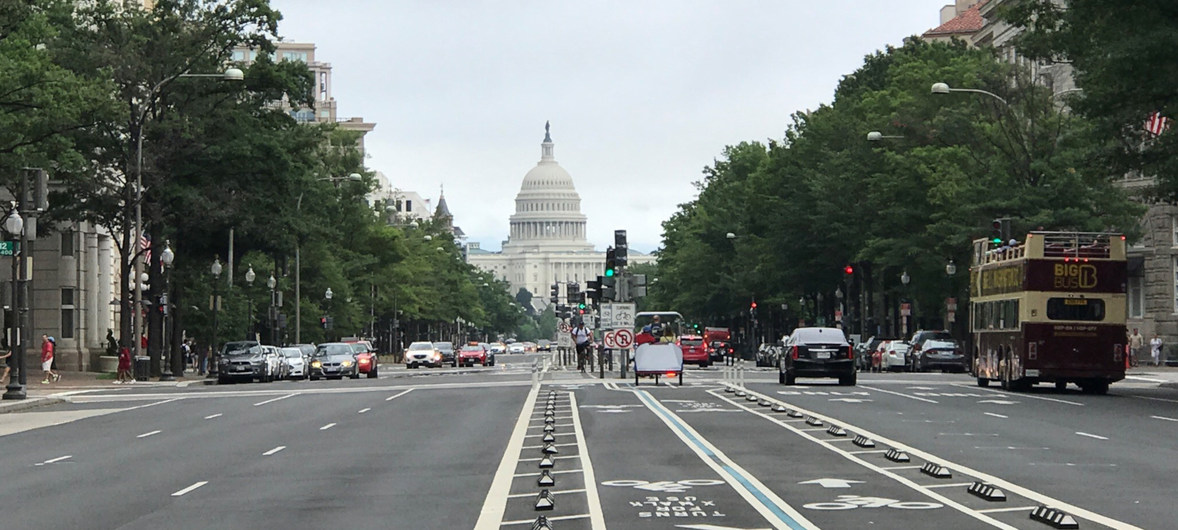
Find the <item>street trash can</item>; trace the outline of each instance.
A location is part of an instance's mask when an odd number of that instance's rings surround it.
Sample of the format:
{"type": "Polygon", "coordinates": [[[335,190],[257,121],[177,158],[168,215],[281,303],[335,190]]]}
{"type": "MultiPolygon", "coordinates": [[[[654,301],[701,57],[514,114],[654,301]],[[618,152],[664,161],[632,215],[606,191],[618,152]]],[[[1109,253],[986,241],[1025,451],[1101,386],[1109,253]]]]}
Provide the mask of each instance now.
{"type": "Polygon", "coordinates": [[[150,379],[150,357],[146,356],[134,356],[133,374],[133,378],[138,381],[146,381],[150,379]]]}

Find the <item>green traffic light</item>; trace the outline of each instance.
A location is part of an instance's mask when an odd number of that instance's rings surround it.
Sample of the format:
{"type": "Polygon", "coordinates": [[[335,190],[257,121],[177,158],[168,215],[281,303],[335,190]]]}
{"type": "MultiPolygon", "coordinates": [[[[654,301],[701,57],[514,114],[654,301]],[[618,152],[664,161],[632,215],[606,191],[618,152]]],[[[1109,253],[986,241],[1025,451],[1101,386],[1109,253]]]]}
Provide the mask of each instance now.
{"type": "Polygon", "coordinates": [[[991,239],[991,241],[993,244],[1000,245],[1004,242],[1003,241],[1001,238],[996,237],[991,239]]]}
{"type": "Polygon", "coordinates": [[[616,274],[615,273],[614,269],[608,267],[605,271],[605,276],[608,277],[612,277],[616,274]]]}
{"type": "Polygon", "coordinates": [[[578,304],[578,308],[581,309],[585,309],[586,307],[587,306],[583,303],[579,303],[581,304],[578,304]]]}

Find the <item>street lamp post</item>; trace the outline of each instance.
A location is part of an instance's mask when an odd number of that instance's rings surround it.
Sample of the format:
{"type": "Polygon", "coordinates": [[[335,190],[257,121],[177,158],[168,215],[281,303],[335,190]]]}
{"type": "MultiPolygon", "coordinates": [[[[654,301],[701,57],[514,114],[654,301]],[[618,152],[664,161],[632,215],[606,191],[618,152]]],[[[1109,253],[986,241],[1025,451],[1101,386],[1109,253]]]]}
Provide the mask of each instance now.
{"type": "Polygon", "coordinates": [[[270,291],[270,304],[268,313],[270,329],[270,340],[272,345],[276,346],[280,346],[282,342],[278,339],[277,324],[277,319],[276,289],[277,281],[272,273],[267,280],[267,286],[270,291]]]}
{"type": "Polygon", "coordinates": [[[954,92],[976,93],[986,95],[1000,101],[1004,106],[1009,106],[1007,100],[991,92],[985,90],[968,88],[951,88],[947,83],[940,82],[932,84],[931,88],[931,94],[948,94],[954,92]]]}
{"type": "Polygon", "coordinates": [[[250,264],[245,275],[245,280],[247,284],[246,296],[247,300],[247,323],[245,340],[253,340],[253,308],[251,292],[253,282],[256,278],[256,274],[252,268],[252,264],[250,264]]]}
{"type": "Polygon", "coordinates": [[[215,257],[215,262],[210,266],[210,271],[214,279],[213,288],[213,296],[211,302],[211,308],[213,312],[213,321],[209,346],[210,352],[210,366],[208,370],[208,377],[213,378],[218,377],[218,363],[219,351],[217,347],[218,321],[218,314],[220,305],[219,290],[219,278],[223,269],[218,257],[215,257]]]}
{"type": "MultiPolygon", "coordinates": [[[[905,314],[905,310],[902,307],[901,312],[901,318],[902,324],[901,338],[908,335],[908,323],[909,315],[905,314]]],[[[904,293],[907,294],[907,285],[911,282],[911,278],[906,269],[902,273],[900,278],[904,289],[904,293]]],[[[903,304],[904,297],[901,297],[901,304],[903,304]]],[[[910,305],[908,311],[910,313],[910,305]]]]}
{"type": "Polygon", "coordinates": [[[25,386],[27,381],[23,348],[16,345],[21,341],[19,323],[18,294],[19,261],[17,252],[24,249],[16,249],[16,241],[23,232],[24,222],[20,215],[17,203],[13,201],[4,225],[5,230],[13,237],[13,254],[10,305],[12,319],[8,339],[8,349],[11,354],[8,359],[9,379],[3,396],[4,400],[22,399],[26,398],[25,386]]]}
{"type": "Polygon", "coordinates": [[[880,132],[876,131],[870,131],[867,135],[867,140],[872,142],[876,142],[880,141],[884,139],[903,139],[905,136],[895,135],[885,135],[880,132]]]}
{"type": "Polygon", "coordinates": [[[170,268],[174,261],[175,256],[169,241],[165,241],[165,248],[159,257],[163,268],[165,283],[164,291],[160,298],[159,302],[163,317],[162,336],[165,355],[160,381],[174,381],[176,372],[182,375],[182,365],[175,362],[173,358],[175,353],[170,346],[168,335],[169,326],[168,325],[170,312],[169,310],[170,268]]]}
{"type": "MultiPolygon", "coordinates": [[[[330,303],[333,297],[333,293],[332,288],[328,287],[325,292],[324,297],[326,301],[326,305],[328,306],[325,310],[325,318],[330,322],[330,303]]],[[[325,339],[329,336],[326,329],[325,329],[324,333],[325,339]]]]}

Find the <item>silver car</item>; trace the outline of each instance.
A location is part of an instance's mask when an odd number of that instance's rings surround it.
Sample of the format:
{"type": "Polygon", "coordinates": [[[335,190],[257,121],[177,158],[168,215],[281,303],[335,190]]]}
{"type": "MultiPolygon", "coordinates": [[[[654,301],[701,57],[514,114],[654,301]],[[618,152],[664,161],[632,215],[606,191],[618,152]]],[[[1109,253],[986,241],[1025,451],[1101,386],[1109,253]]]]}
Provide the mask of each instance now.
{"type": "Polygon", "coordinates": [[[306,379],[309,377],[308,360],[300,348],[294,347],[285,347],[280,349],[286,368],[286,374],[288,378],[295,379],[306,379]]]}

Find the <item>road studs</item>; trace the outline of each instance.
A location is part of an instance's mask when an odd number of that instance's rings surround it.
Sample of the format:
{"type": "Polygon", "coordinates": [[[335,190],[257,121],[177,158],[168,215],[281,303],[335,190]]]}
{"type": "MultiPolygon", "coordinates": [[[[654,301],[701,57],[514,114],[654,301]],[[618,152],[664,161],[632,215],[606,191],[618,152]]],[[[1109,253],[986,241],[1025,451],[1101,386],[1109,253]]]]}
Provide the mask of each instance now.
{"type": "Polygon", "coordinates": [[[790,410],[783,405],[779,404],[772,406],[772,411],[780,413],[781,412],[787,412],[790,410]]]}
{"type": "Polygon", "coordinates": [[[828,434],[839,437],[846,437],[848,434],[846,430],[840,427],[832,425],[827,429],[828,434]]]}
{"type": "Polygon", "coordinates": [[[554,454],[558,453],[557,448],[551,443],[547,443],[542,449],[543,454],[554,454]]]}
{"type": "Polygon", "coordinates": [[[890,461],[900,463],[906,463],[910,461],[909,455],[907,453],[893,448],[888,450],[885,455],[885,458],[890,461]]]}
{"type": "Polygon", "coordinates": [[[941,465],[930,462],[926,462],[921,468],[921,472],[932,477],[942,479],[947,479],[952,477],[952,473],[947,469],[941,465]]]}
{"type": "Polygon", "coordinates": [[[1031,519],[1050,525],[1055,528],[1060,529],[1078,529],[1080,524],[1070,515],[1057,509],[1044,506],[1039,506],[1032,511],[1030,515],[1031,519]]]}
{"type": "Polygon", "coordinates": [[[737,390],[734,395],[737,397],[745,397],[746,395],[746,393],[745,392],[741,390],[737,390]]]}
{"type": "Polygon", "coordinates": [[[854,439],[853,438],[853,443],[857,446],[865,448],[873,448],[877,445],[872,440],[862,435],[856,435],[854,439]]]}
{"type": "Polygon", "coordinates": [[[546,416],[544,420],[545,424],[554,424],[555,420],[554,416],[546,416]]]}
{"type": "Polygon", "coordinates": [[[554,462],[549,456],[545,455],[540,461],[538,465],[539,469],[550,469],[554,467],[554,462]]]}
{"type": "Polygon", "coordinates": [[[979,482],[974,482],[968,489],[968,493],[972,494],[985,500],[993,502],[1003,502],[1007,500],[1005,493],[992,485],[979,482]]]}
{"type": "Polygon", "coordinates": [[[786,415],[792,418],[803,418],[804,416],[800,411],[796,410],[789,410],[786,415]]]}
{"type": "Polygon", "coordinates": [[[736,392],[736,389],[732,386],[726,386],[726,387],[723,392],[730,393],[736,392]]]}
{"type": "Polygon", "coordinates": [[[531,526],[531,530],[552,530],[552,527],[545,516],[539,516],[536,520],[531,526]]]}
{"type": "Polygon", "coordinates": [[[555,438],[553,434],[551,433],[546,433],[542,438],[542,442],[549,443],[555,442],[555,438]]]}
{"type": "Polygon", "coordinates": [[[759,400],[760,399],[756,396],[751,394],[747,394],[749,395],[746,395],[746,400],[751,402],[755,402],[759,400]]]}
{"type": "Polygon", "coordinates": [[[553,494],[548,489],[544,489],[539,494],[535,502],[534,507],[535,511],[548,510],[553,510],[554,508],[555,500],[553,494]]]}
{"type": "Polygon", "coordinates": [[[541,470],[541,474],[537,481],[537,485],[541,487],[550,487],[555,485],[555,480],[547,469],[541,470]]]}
{"type": "Polygon", "coordinates": [[[543,429],[543,432],[548,433],[553,433],[555,429],[554,425],[550,423],[546,423],[543,429]]]}
{"type": "Polygon", "coordinates": [[[823,426],[824,424],[822,421],[815,417],[811,416],[806,416],[806,423],[809,425],[819,427],[823,426]]]}
{"type": "Polygon", "coordinates": [[[771,404],[768,400],[762,399],[758,402],[759,405],[763,407],[767,407],[771,406],[771,404]]]}

